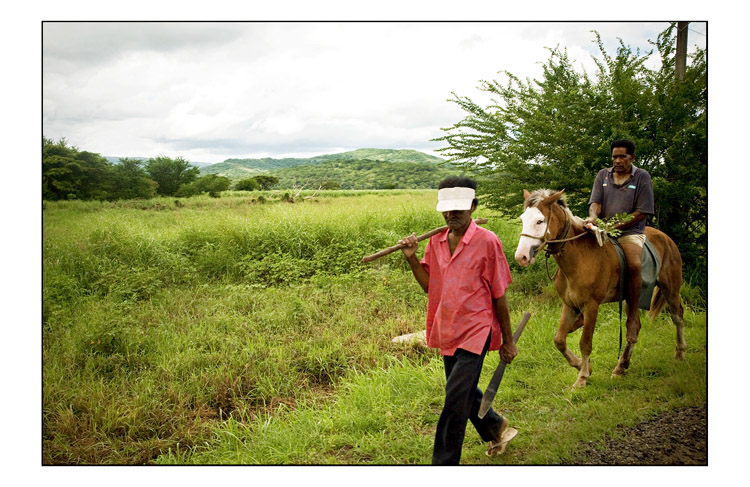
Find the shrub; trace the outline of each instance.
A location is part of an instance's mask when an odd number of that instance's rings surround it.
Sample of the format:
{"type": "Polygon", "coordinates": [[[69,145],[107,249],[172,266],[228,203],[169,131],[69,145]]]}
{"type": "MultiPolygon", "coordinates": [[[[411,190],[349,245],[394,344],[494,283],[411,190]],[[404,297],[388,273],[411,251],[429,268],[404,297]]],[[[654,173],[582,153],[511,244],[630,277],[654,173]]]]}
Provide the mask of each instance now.
{"type": "Polygon", "coordinates": [[[221,192],[229,189],[231,183],[229,179],[223,176],[219,176],[214,174],[211,174],[201,177],[190,183],[181,185],[175,196],[182,197],[186,197],[195,196],[203,193],[207,193],[212,197],[219,197],[221,192]]]}
{"type": "Polygon", "coordinates": [[[240,191],[256,191],[262,189],[256,180],[257,179],[251,178],[246,178],[236,182],[233,189],[240,191]]]}

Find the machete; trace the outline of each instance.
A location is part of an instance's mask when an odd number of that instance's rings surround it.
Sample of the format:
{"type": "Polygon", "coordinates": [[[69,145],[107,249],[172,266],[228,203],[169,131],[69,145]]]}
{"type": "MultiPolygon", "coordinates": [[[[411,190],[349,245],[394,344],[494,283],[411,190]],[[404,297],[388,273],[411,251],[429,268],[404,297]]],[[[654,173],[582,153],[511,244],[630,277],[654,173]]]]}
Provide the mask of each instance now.
{"type": "MultiPolygon", "coordinates": [[[[480,419],[484,417],[489,410],[503,376],[507,363],[501,359],[500,363],[495,371],[485,392],[482,399],[478,415],[480,419]]],[[[514,343],[517,343],[520,336],[531,315],[527,312],[525,312],[513,336],[514,343]]]]}

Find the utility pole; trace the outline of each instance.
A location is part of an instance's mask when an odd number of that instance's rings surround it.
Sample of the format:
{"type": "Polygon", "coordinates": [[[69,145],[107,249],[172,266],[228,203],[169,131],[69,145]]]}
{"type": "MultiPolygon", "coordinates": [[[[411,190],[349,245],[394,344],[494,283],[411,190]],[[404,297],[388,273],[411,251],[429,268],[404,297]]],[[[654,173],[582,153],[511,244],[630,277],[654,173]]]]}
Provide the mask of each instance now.
{"type": "Polygon", "coordinates": [[[678,21],[677,24],[676,50],[675,55],[675,74],[677,79],[681,81],[685,80],[687,50],[688,28],[689,22],[683,21],[678,21]]]}

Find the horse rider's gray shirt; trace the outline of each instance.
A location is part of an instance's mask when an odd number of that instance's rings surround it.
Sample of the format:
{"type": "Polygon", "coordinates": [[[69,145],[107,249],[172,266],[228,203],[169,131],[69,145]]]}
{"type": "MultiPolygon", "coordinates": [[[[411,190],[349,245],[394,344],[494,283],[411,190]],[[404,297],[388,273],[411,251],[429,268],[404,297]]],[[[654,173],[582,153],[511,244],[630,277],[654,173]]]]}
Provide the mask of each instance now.
{"type": "MultiPolygon", "coordinates": [[[[604,219],[623,213],[630,213],[637,211],[649,215],[654,215],[654,202],[653,191],[650,174],[646,170],[631,166],[630,178],[622,185],[614,185],[613,168],[608,168],[600,170],[595,179],[589,203],[600,203],[602,208],[599,218],[604,219]]],[[[637,234],[643,234],[646,226],[646,219],[638,224],[623,231],[621,236],[637,234]]]]}

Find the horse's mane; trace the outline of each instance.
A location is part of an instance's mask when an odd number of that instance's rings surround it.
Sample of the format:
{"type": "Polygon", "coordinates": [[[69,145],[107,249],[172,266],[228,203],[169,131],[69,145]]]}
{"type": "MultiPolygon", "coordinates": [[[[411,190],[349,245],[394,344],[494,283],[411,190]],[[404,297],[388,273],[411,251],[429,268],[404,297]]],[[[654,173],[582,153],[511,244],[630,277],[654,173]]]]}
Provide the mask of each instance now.
{"type": "MultiPolygon", "coordinates": [[[[530,207],[534,207],[550,196],[557,192],[549,189],[539,189],[530,193],[530,196],[524,201],[524,210],[530,207]]],[[[565,194],[564,194],[556,201],[563,209],[568,216],[572,221],[574,225],[583,227],[583,219],[577,216],[573,215],[568,205],[565,194]]]]}

